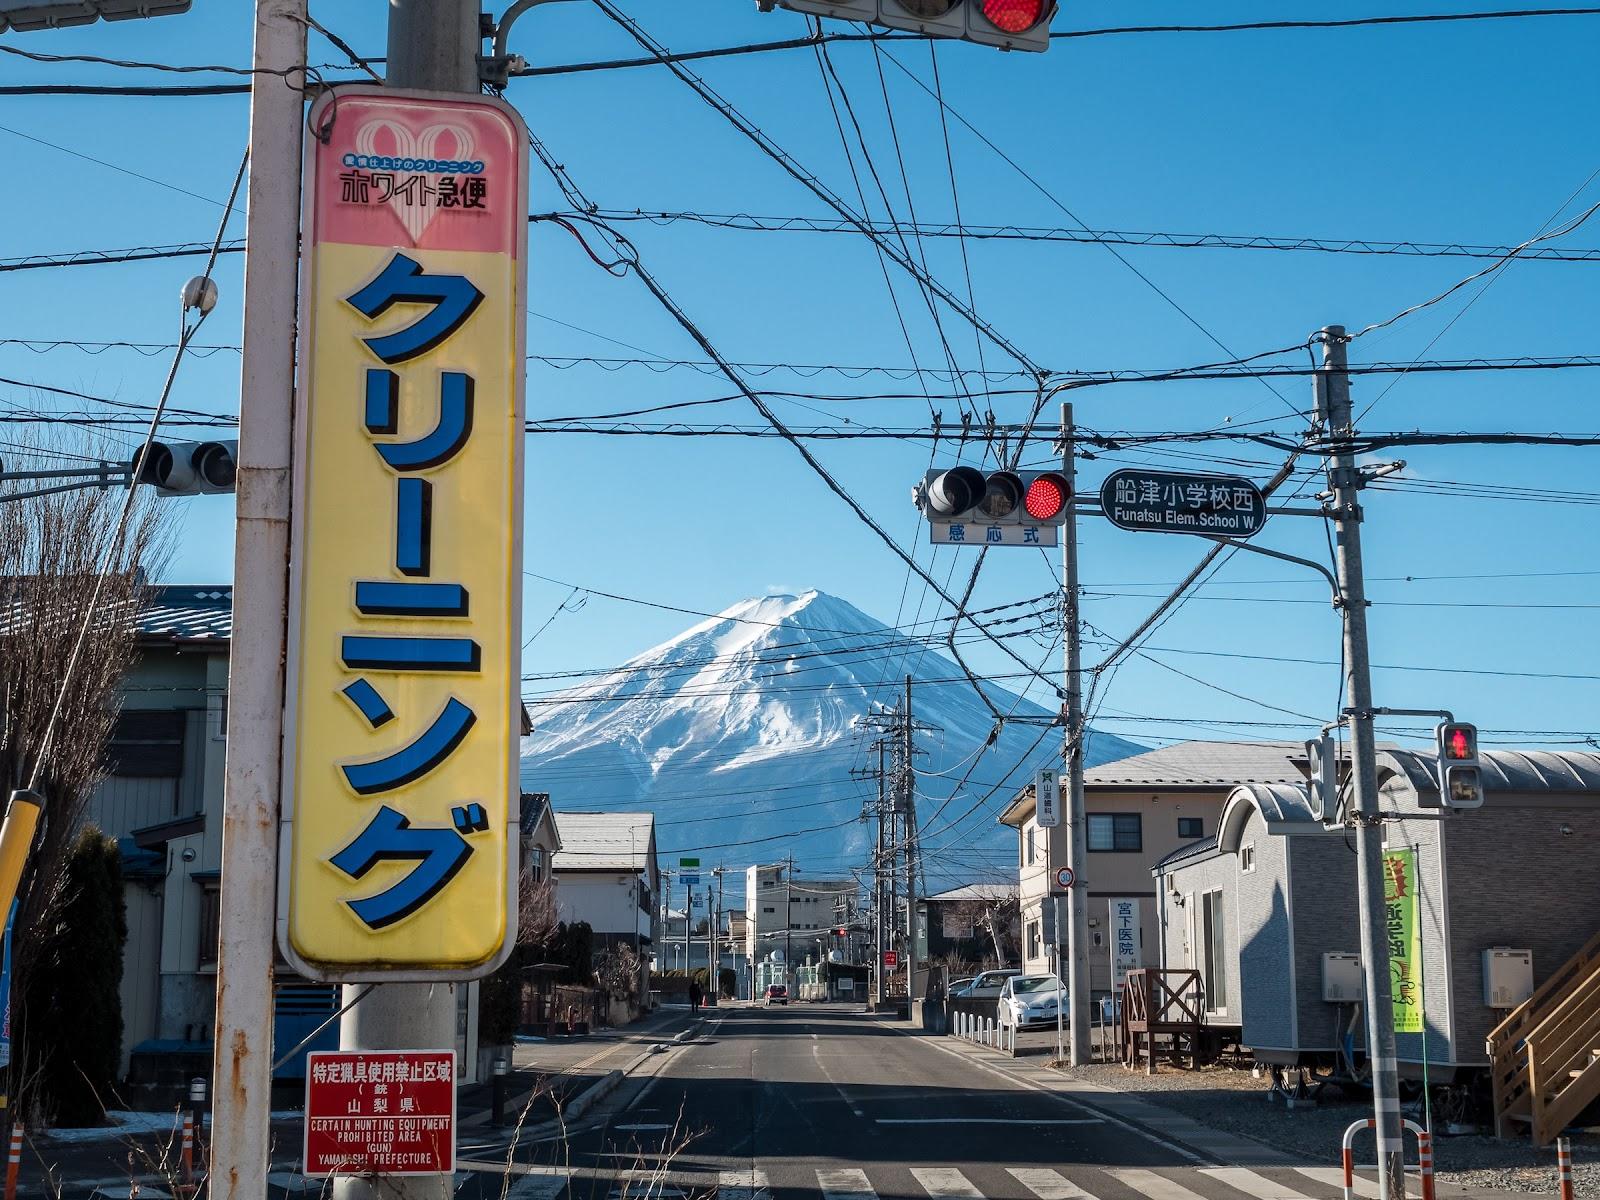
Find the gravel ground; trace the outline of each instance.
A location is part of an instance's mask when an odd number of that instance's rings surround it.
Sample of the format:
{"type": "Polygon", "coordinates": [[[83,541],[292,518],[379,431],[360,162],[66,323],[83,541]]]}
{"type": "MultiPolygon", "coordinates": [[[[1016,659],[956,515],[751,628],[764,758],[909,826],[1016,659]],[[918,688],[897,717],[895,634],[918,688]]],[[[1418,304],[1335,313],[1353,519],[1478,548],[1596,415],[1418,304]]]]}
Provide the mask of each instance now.
{"type": "MultiPolygon", "coordinates": [[[[1216,1066],[1193,1071],[1162,1067],[1154,1077],[1113,1064],[1064,1069],[1073,1076],[1099,1085],[1140,1094],[1143,1099],[1177,1110],[1193,1120],[1235,1134],[1254,1138],[1287,1152],[1338,1165],[1340,1138],[1348,1125],[1370,1111],[1359,1101],[1345,1099],[1333,1088],[1325,1089],[1319,1105],[1292,1109],[1267,1098],[1269,1077],[1254,1078],[1250,1070],[1216,1066]]],[[[1501,1140],[1485,1136],[1439,1136],[1436,1140],[1436,1176],[1439,1181],[1469,1188],[1557,1194],[1555,1148],[1536,1149],[1527,1138],[1501,1140]]],[[[1572,1138],[1575,1189],[1578,1196],[1600,1196],[1600,1136],[1582,1133],[1572,1138]]],[[[1358,1161],[1371,1161],[1371,1135],[1356,1140],[1358,1161]]]]}

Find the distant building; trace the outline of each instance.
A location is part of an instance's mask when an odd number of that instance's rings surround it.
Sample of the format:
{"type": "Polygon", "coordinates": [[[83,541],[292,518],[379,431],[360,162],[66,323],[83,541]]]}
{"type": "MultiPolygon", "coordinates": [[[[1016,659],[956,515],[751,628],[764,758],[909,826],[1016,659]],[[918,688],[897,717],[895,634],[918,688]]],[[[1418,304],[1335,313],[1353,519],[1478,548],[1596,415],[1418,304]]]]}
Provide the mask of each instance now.
{"type": "MultiPolygon", "coordinates": [[[[1111,923],[1117,901],[1130,901],[1126,911],[1137,919],[1138,934],[1128,966],[1159,965],[1159,925],[1151,869],[1171,853],[1215,835],[1221,808],[1235,787],[1246,784],[1299,784],[1306,779],[1304,747],[1298,742],[1242,743],[1193,741],[1166,746],[1085,771],[1086,848],[1083,886],[1088,900],[1091,991],[1106,994],[1113,986],[1111,923]]],[[[1001,814],[999,821],[1017,830],[1023,970],[1038,974],[1054,969],[1057,939],[1051,881],[1057,869],[1068,864],[1066,825],[1047,830],[1037,825],[1033,788],[1030,783],[1001,814]]],[[[1066,929],[1061,929],[1058,945],[1065,956],[1066,929]]]]}
{"type": "Polygon", "coordinates": [[[586,922],[593,931],[595,953],[626,943],[639,955],[641,965],[639,995],[644,996],[650,960],[658,938],[656,903],[660,880],[653,814],[616,812],[557,812],[554,817],[561,844],[553,859],[558,915],[564,923],[586,922]]]}
{"type": "Polygon", "coordinates": [[[825,960],[831,950],[846,950],[857,940],[848,934],[842,939],[834,931],[855,924],[859,913],[861,886],[854,878],[830,879],[805,877],[797,866],[792,873],[789,864],[753,865],[746,870],[745,921],[745,960],[758,979],[753,994],[759,994],[766,982],[781,982],[800,963],[825,960]],[[788,964],[784,969],[776,969],[778,961],[788,964]]]}
{"type": "Polygon", "coordinates": [[[1016,903],[1018,892],[1014,884],[969,884],[928,897],[922,902],[927,912],[927,958],[934,961],[953,960],[982,968],[1014,966],[1018,955],[1016,943],[1017,922],[1016,903]],[[988,916],[992,911],[999,936],[1002,961],[996,962],[995,938],[989,927],[988,916]]]}

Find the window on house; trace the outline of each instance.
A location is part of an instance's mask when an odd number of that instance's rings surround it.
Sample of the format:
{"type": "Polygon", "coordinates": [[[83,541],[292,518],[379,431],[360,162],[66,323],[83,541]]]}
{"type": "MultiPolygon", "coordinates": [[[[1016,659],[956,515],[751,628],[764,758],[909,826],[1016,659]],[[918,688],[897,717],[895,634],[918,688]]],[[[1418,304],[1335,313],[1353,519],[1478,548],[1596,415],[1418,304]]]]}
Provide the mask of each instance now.
{"type": "Polygon", "coordinates": [[[1253,871],[1255,867],[1253,842],[1241,846],[1239,854],[1240,867],[1241,873],[1248,873],[1253,871]]]}
{"type": "Polygon", "coordinates": [[[1025,849],[1025,865],[1034,864],[1036,853],[1035,828],[1032,824],[1026,828],[1025,849]]]}
{"type": "Polygon", "coordinates": [[[1037,959],[1041,952],[1041,922],[1036,920],[1028,923],[1027,928],[1027,956],[1029,960],[1037,959]]]}
{"type": "Polygon", "coordinates": [[[527,868],[529,883],[536,885],[542,883],[545,877],[545,849],[536,845],[528,849],[527,856],[527,868]]]}
{"type": "Polygon", "coordinates": [[[775,914],[776,911],[775,906],[770,906],[768,907],[763,907],[763,913],[768,914],[775,914]]]}
{"type": "Polygon", "coordinates": [[[152,711],[124,710],[117,717],[107,749],[108,773],[118,776],[145,778],[178,778],[182,776],[185,712],[176,710],[158,710],[152,711]]]}
{"type": "Polygon", "coordinates": [[[1194,817],[1179,817],[1178,822],[1178,837],[1186,839],[1198,839],[1204,836],[1202,818],[1194,817]]]}
{"type": "Polygon", "coordinates": [[[1087,849],[1091,851],[1108,852],[1142,852],[1142,832],[1141,815],[1137,813],[1091,813],[1087,815],[1088,829],[1087,849]]]}
{"type": "Polygon", "coordinates": [[[1219,890],[1205,893],[1202,898],[1202,928],[1201,932],[1204,968],[1204,989],[1206,1008],[1209,1012],[1227,1013],[1226,967],[1226,932],[1223,908],[1223,893],[1219,890]]]}
{"type": "Polygon", "coordinates": [[[199,943],[198,962],[201,967],[213,966],[217,963],[220,934],[220,883],[208,882],[200,884],[202,889],[199,924],[199,943]]]}

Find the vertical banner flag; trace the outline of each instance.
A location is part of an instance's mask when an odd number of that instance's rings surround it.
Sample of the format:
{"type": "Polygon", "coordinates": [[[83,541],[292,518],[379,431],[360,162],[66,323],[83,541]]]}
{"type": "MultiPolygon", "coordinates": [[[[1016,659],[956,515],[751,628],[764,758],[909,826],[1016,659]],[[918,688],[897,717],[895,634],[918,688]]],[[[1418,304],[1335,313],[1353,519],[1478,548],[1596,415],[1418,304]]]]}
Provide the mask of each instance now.
{"type": "Polygon", "coordinates": [[[1140,901],[1134,898],[1108,900],[1110,923],[1110,947],[1113,988],[1124,984],[1129,971],[1139,968],[1142,964],[1140,940],[1140,901]]]}
{"type": "Polygon", "coordinates": [[[1425,1027],[1421,973],[1423,969],[1416,855],[1412,849],[1384,851],[1383,868],[1385,891],[1385,925],[1391,981],[1393,1022],[1396,1033],[1421,1033],[1425,1027]]]}
{"type": "MultiPolygon", "coordinates": [[[[3,945],[0,949],[0,1072],[9,1068],[12,1056],[11,1017],[12,965],[13,932],[18,903],[13,899],[4,928],[3,945]]],[[[9,1106],[9,1098],[4,1089],[3,1076],[0,1076],[0,1110],[9,1106]]]]}
{"type": "Polygon", "coordinates": [[[343,86],[312,105],[306,162],[287,682],[279,941],[289,962],[310,978],[331,981],[472,978],[494,969],[513,942],[519,693],[527,134],[515,110],[494,98],[343,86]]]}

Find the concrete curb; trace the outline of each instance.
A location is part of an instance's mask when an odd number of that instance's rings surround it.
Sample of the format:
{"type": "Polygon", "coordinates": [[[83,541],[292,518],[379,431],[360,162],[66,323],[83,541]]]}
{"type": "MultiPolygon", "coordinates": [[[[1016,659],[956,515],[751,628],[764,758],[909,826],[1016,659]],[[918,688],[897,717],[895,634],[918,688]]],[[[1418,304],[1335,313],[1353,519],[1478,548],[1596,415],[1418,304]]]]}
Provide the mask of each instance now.
{"type": "MultiPolygon", "coordinates": [[[[563,1114],[568,1121],[579,1119],[597,1102],[616,1088],[626,1076],[622,1069],[612,1069],[568,1103],[563,1114]]],[[[628,1072],[632,1071],[642,1058],[629,1065],[628,1072]]]]}

